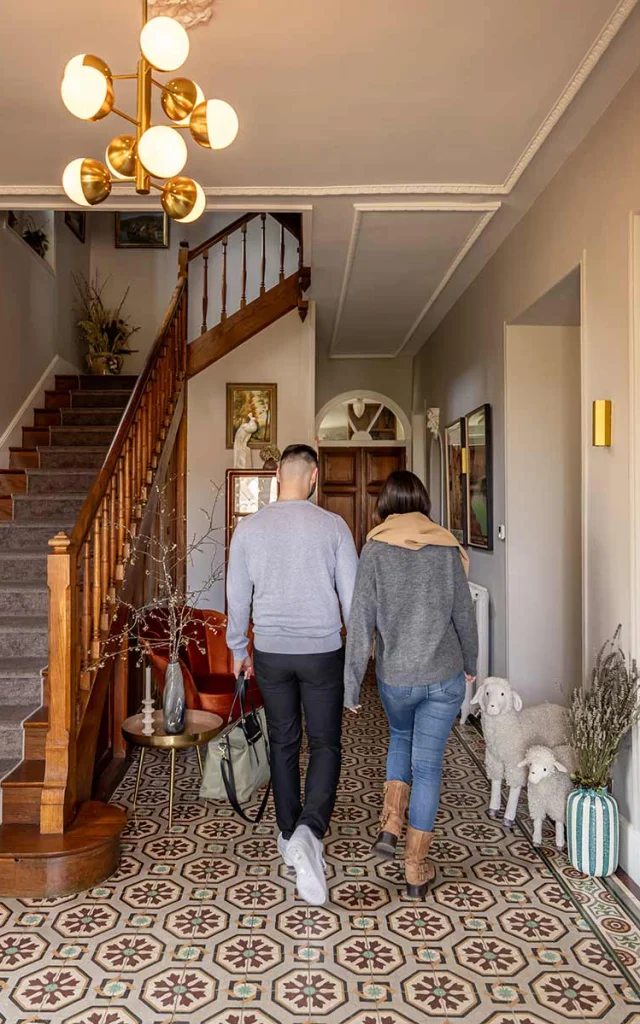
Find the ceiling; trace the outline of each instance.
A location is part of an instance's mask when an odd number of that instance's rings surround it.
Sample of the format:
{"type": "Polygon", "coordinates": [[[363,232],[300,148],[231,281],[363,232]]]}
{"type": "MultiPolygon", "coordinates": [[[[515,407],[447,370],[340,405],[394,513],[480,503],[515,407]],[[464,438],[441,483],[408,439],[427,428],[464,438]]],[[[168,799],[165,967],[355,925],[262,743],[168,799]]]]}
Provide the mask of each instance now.
{"type": "MultiPolygon", "coordinates": [[[[640,10],[636,0],[540,0],[533,5],[504,0],[404,0],[400,5],[384,0],[268,0],[217,0],[211,21],[190,31],[191,53],[183,72],[198,81],[207,95],[228,99],[239,113],[241,131],[233,147],[215,154],[191,145],[188,171],[203,184],[214,206],[310,208],[313,296],[318,302],[319,348],[335,358],[390,357],[414,353],[640,63],[640,10]]],[[[75,0],[57,4],[38,0],[28,4],[11,3],[3,12],[0,45],[0,201],[3,205],[64,204],[59,185],[62,168],[76,156],[100,156],[110,138],[124,129],[113,115],[96,125],[77,122],[63,109],[58,90],[62,67],[75,52],[98,52],[118,74],[133,70],[137,56],[138,14],[136,0],[113,0],[102,7],[75,0]]],[[[118,82],[117,106],[133,112],[132,83],[118,82]]],[[[112,207],[136,204],[127,186],[108,201],[112,207]]]]}

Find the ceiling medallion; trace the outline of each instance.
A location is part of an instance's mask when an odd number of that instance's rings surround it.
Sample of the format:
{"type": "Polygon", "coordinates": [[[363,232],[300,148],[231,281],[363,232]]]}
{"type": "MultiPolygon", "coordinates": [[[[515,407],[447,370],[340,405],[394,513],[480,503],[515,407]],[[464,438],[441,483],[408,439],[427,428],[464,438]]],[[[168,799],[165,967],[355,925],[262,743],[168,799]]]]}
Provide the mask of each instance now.
{"type": "MultiPolygon", "coordinates": [[[[189,153],[181,131],[188,131],[199,146],[210,149],[224,149],[234,141],[238,130],[238,118],[232,106],[222,99],[206,100],[200,86],[185,77],[173,77],[163,84],[155,76],[159,73],[175,74],[189,56],[189,40],[183,24],[176,19],[156,12],[160,7],[188,8],[192,14],[206,6],[196,0],[170,4],[165,0],[153,3],[154,17],[147,19],[147,0],[143,0],[142,28],[139,41],[141,55],[135,73],[114,75],[110,67],[102,58],[89,54],[77,55],[66,64],[61,89],[62,99],[68,110],[79,119],[97,121],[114,113],[135,127],[135,133],[115,136],[106,147],[105,162],[89,158],[74,159],[64,170],[62,182],[65,193],[77,204],[85,207],[97,205],[109,196],[114,180],[134,181],[137,194],[148,195],[153,187],[160,192],[162,207],[170,217],[183,223],[192,222],[203,213],[206,201],[202,186],[182,174],[189,153]],[[124,79],[136,80],[137,101],[135,117],[115,107],[114,82],[124,79]],[[152,91],[159,90],[162,109],[170,123],[152,125],[152,91]]],[[[212,3],[208,1],[209,17],[212,3]]]]}
{"type": "Polygon", "coordinates": [[[168,16],[175,19],[188,29],[208,22],[212,16],[215,0],[148,0],[151,16],[168,16]]]}

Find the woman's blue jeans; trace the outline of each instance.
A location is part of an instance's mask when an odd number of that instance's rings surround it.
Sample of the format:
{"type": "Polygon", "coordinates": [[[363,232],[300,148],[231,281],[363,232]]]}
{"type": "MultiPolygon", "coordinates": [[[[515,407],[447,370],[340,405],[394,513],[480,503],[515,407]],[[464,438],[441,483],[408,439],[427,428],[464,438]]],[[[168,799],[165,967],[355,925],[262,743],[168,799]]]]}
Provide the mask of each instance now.
{"type": "Polygon", "coordinates": [[[402,781],[412,786],[409,810],[409,824],[417,830],[429,832],[433,830],[439,803],[443,762],[446,744],[454,721],[462,706],[466,688],[464,673],[441,683],[417,686],[391,686],[378,679],[378,687],[382,704],[389,722],[390,742],[387,759],[386,781],[402,781]]]}

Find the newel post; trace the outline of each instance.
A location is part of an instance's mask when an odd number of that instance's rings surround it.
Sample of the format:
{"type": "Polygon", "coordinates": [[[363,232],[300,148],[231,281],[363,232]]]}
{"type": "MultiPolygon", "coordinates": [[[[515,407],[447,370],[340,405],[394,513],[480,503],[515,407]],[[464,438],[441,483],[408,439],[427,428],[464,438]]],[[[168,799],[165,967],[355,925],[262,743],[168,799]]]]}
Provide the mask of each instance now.
{"type": "Polygon", "coordinates": [[[49,543],[51,550],[48,558],[49,618],[49,727],[46,738],[45,759],[45,775],[41,799],[40,830],[41,834],[58,834],[64,832],[74,810],[76,789],[76,689],[77,685],[76,654],[78,649],[77,624],[77,570],[75,556],[70,539],[64,532],[59,532],[49,543]]]}

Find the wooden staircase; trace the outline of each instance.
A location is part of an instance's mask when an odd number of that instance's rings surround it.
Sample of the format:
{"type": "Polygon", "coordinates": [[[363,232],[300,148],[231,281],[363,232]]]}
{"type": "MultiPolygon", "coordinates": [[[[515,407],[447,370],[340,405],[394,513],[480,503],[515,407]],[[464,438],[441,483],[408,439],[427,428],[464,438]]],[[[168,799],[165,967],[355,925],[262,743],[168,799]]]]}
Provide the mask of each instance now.
{"type": "Polygon", "coordinates": [[[191,252],[182,244],[177,287],[141,377],[58,376],[41,409],[35,409],[33,425],[23,428],[22,446],[10,449],[10,468],[0,471],[0,825],[0,896],[47,896],[80,891],[107,878],[116,868],[124,811],[94,799],[98,734],[108,725],[114,757],[124,752],[120,729],[123,718],[137,708],[136,695],[128,692],[126,649],[118,658],[104,658],[122,614],[118,598],[133,599],[148,568],[144,557],[133,558],[154,484],[161,484],[173,470],[176,506],[182,515],[176,542],[181,549],[186,545],[186,380],[297,306],[304,319],[309,272],[303,267],[300,214],[274,215],[280,234],[278,280],[267,279],[266,212],[244,215],[191,252]],[[196,286],[191,265],[202,260],[202,323],[199,337],[188,346],[188,289],[196,286]],[[247,294],[247,227],[256,218],[261,236],[258,296],[247,294]],[[219,323],[209,329],[209,259],[219,254],[221,282],[219,323]],[[238,309],[227,309],[228,247],[236,242],[241,276],[238,309]],[[291,235],[297,244],[297,270],[285,276],[286,242],[291,235]]]}

